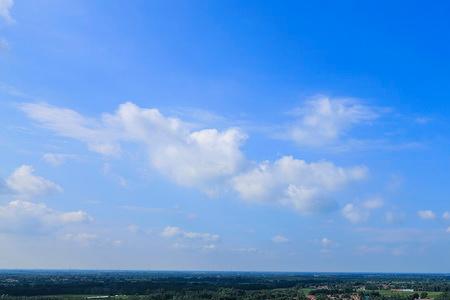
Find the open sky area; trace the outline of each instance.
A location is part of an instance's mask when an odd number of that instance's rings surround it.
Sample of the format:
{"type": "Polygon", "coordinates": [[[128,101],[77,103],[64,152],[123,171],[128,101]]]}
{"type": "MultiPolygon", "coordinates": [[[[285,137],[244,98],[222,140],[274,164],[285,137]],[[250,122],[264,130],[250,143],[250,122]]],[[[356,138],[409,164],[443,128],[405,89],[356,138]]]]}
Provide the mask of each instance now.
{"type": "Polygon", "coordinates": [[[443,272],[450,270],[450,2],[442,1],[182,1],[0,0],[0,268],[286,271],[443,272]]]}

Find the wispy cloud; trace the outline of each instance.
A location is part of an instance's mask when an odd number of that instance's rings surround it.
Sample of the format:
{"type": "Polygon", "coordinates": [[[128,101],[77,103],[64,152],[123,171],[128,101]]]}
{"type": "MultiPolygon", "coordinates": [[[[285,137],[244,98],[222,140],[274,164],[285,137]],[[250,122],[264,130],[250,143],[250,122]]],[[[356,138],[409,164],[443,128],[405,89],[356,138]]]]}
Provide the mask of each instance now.
{"type": "Polygon", "coordinates": [[[3,38],[0,38],[0,52],[6,50],[10,49],[9,48],[9,44],[8,41],[3,38]]]}
{"type": "Polygon", "coordinates": [[[340,143],[342,138],[345,138],[348,133],[355,125],[366,124],[378,118],[380,114],[380,110],[363,104],[359,101],[352,99],[343,99],[339,98],[335,99],[323,96],[321,96],[308,101],[301,106],[295,109],[292,114],[297,118],[296,122],[290,126],[286,138],[291,139],[300,145],[317,147],[340,143]]]}
{"type": "Polygon", "coordinates": [[[417,212],[418,217],[424,220],[434,220],[436,217],[435,213],[433,211],[429,210],[421,210],[417,212]]]}
{"type": "Polygon", "coordinates": [[[434,232],[429,232],[426,234],[425,230],[414,228],[382,228],[366,227],[364,228],[357,228],[355,232],[363,233],[366,240],[377,243],[386,244],[406,244],[429,243],[434,240],[436,236],[434,232]]]}
{"type": "Polygon", "coordinates": [[[336,98],[325,96],[318,96],[304,102],[304,103],[290,112],[289,115],[295,118],[291,123],[280,126],[273,135],[278,138],[295,142],[298,146],[337,152],[360,151],[372,151],[376,150],[387,151],[398,151],[423,148],[425,146],[421,142],[415,141],[404,141],[394,140],[389,137],[389,132],[384,132],[376,129],[376,135],[367,134],[369,128],[378,128],[387,117],[395,117],[392,113],[392,109],[385,107],[372,106],[361,100],[352,98],[336,98]]]}
{"type": "Polygon", "coordinates": [[[278,243],[285,243],[289,241],[289,239],[282,235],[277,235],[272,238],[272,242],[280,244],[278,243]]]}
{"type": "Polygon", "coordinates": [[[359,223],[367,220],[370,216],[372,211],[380,208],[384,205],[383,200],[379,197],[373,197],[375,198],[370,198],[366,200],[361,203],[349,203],[345,205],[342,209],[341,213],[346,219],[352,223],[359,223]]]}
{"type": "Polygon", "coordinates": [[[183,230],[182,228],[174,226],[168,226],[164,228],[165,229],[161,232],[161,236],[168,238],[180,238],[192,240],[200,240],[210,242],[218,241],[220,239],[220,235],[203,232],[196,232],[183,230]]]}
{"type": "Polygon", "coordinates": [[[42,159],[47,163],[51,165],[56,167],[61,165],[68,161],[69,160],[74,160],[78,159],[78,155],[73,154],[61,153],[47,153],[43,154],[42,159]]]}
{"type": "Polygon", "coordinates": [[[14,4],[14,1],[12,0],[0,0],[0,18],[5,22],[8,24],[14,23],[14,20],[11,14],[11,10],[14,4]]]}
{"type": "Polygon", "coordinates": [[[217,247],[216,243],[220,240],[220,235],[206,232],[200,232],[188,231],[176,226],[166,226],[161,233],[162,237],[175,240],[175,243],[172,245],[176,248],[198,249],[205,250],[215,250],[217,247]]]}

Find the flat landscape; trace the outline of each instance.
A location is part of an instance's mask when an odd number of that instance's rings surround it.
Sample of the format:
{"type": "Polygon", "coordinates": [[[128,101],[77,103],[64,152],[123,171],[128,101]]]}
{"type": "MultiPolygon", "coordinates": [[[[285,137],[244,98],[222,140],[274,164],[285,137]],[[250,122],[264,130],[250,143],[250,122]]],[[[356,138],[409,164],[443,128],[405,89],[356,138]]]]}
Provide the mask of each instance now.
{"type": "Polygon", "coordinates": [[[269,273],[247,272],[155,272],[133,271],[1,271],[0,276],[0,299],[7,299],[170,299],[262,299],[335,300],[339,299],[360,300],[403,300],[425,299],[446,300],[450,299],[450,274],[404,274],[350,273],[269,273]]]}

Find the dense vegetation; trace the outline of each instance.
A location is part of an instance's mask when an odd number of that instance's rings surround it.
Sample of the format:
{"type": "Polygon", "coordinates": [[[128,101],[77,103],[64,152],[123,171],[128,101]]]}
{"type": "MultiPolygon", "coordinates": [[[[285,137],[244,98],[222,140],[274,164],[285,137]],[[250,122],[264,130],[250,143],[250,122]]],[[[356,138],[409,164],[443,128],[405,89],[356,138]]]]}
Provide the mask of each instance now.
{"type": "Polygon", "coordinates": [[[109,296],[116,299],[222,299],[267,299],[332,300],[348,299],[357,300],[406,300],[423,299],[450,300],[450,275],[394,274],[381,274],[281,273],[245,273],[223,272],[125,272],[85,271],[81,272],[65,271],[0,271],[0,299],[34,299],[38,300],[51,299],[85,299],[96,295],[109,296]]]}

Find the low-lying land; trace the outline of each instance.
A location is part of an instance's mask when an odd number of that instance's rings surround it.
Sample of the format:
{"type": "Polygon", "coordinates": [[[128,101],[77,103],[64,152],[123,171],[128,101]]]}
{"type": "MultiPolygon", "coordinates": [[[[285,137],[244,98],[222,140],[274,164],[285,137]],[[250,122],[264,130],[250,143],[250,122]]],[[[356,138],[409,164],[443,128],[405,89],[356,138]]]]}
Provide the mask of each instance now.
{"type": "Polygon", "coordinates": [[[419,299],[450,300],[450,275],[442,274],[389,274],[321,273],[262,273],[240,272],[164,272],[124,271],[10,271],[0,271],[0,299],[34,299],[38,300],[51,299],[88,299],[92,300],[99,299],[150,299],[224,299],[282,299],[315,300],[411,300],[419,299]]]}

